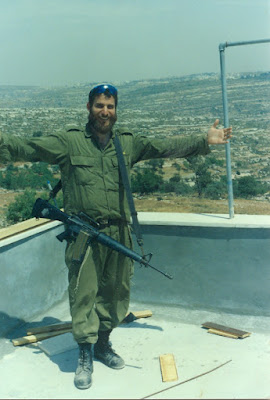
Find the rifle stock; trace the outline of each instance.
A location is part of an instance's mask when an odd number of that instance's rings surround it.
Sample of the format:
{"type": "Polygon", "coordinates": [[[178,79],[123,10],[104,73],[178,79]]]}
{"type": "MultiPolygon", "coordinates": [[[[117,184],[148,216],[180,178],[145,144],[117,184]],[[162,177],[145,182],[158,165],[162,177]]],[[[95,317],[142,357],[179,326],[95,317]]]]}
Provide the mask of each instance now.
{"type": "MultiPolygon", "coordinates": [[[[87,223],[77,216],[69,215],[49,203],[49,202],[38,197],[33,207],[32,216],[38,218],[43,218],[61,221],[70,228],[71,235],[71,239],[75,239],[81,230],[86,231],[90,238],[90,241],[95,240],[100,243],[136,261],[140,264],[153,269],[170,279],[173,279],[171,275],[152,266],[149,262],[151,255],[146,256],[142,256],[105,234],[101,232],[97,229],[98,224],[93,221],[94,226],[87,223]]],[[[69,233],[64,232],[56,237],[61,241],[68,240],[69,233]]]]}

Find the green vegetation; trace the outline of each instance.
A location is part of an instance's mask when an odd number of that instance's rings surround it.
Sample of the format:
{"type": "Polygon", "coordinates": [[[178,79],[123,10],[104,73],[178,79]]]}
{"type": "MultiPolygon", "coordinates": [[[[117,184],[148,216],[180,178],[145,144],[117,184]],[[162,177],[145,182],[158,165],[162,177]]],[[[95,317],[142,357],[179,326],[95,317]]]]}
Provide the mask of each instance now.
{"type": "Polygon", "coordinates": [[[251,176],[245,176],[238,179],[233,182],[234,184],[233,188],[235,197],[244,198],[248,199],[253,197],[255,196],[262,195],[269,191],[269,185],[261,183],[261,182],[255,179],[255,177],[250,175],[251,176]]]}
{"type": "MultiPolygon", "coordinates": [[[[42,192],[38,194],[34,191],[27,188],[23,193],[16,195],[15,201],[9,204],[6,214],[6,218],[9,223],[14,224],[32,218],[32,214],[31,216],[33,206],[37,198],[40,197],[48,201],[48,192],[42,192]]],[[[63,197],[62,192],[57,195],[57,205],[59,208],[63,208],[63,197]]]]}
{"type": "MultiPolygon", "coordinates": [[[[5,171],[0,172],[0,187],[10,190],[19,191],[24,190],[24,192],[19,194],[16,197],[14,202],[10,203],[6,212],[6,218],[9,223],[16,223],[31,218],[31,213],[33,205],[37,197],[41,197],[48,200],[49,195],[49,191],[47,182],[49,181],[53,187],[59,180],[54,176],[60,172],[58,166],[54,166],[50,167],[47,163],[41,162],[37,163],[33,163],[30,167],[27,163],[21,169],[11,164],[8,165],[5,171]],[[39,190],[39,194],[35,193],[39,190]]],[[[63,207],[63,198],[62,193],[58,195],[57,203],[59,207],[63,207]]]]}
{"type": "Polygon", "coordinates": [[[15,201],[8,206],[8,209],[6,215],[7,221],[13,224],[14,223],[20,222],[28,219],[31,218],[31,214],[32,208],[36,198],[36,192],[28,190],[27,190],[22,194],[16,196],[16,201],[15,201]]]}
{"type": "MultiPolygon", "coordinates": [[[[0,172],[0,187],[11,190],[16,190],[30,188],[35,190],[46,189],[48,188],[47,181],[51,182],[52,186],[56,184],[58,180],[54,176],[52,170],[50,170],[48,164],[43,162],[39,162],[33,164],[29,167],[26,163],[23,168],[19,168],[12,165],[14,164],[9,164],[4,172],[0,172]]],[[[55,168],[54,171],[55,174],[55,168]]]]}
{"type": "MultiPolygon", "coordinates": [[[[214,167],[214,171],[218,167],[223,167],[223,162],[217,159],[213,156],[204,158],[200,156],[198,157],[190,157],[185,160],[183,165],[194,173],[194,186],[188,185],[181,176],[179,171],[168,180],[163,179],[162,163],[157,160],[153,160],[145,164],[144,168],[137,167],[132,177],[131,181],[133,192],[140,194],[139,195],[153,193],[159,194],[164,193],[175,193],[179,195],[187,196],[196,194],[200,197],[216,200],[227,197],[227,180],[226,176],[220,174],[214,175],[210,172],[214,167]]],[[[256,196],[264,194],[270,190],[269,185],[262,183],[253,176],[245,176],[233,180],[234,197],[243,198],[247,199],[256,196]]]]}
{"type": "Polygon", "coordinates": [[[138,168],[135,173],[131,178],[132,191],[137,192],[141,194],[145,194],[152,193],[158,191],[163,182],[163,179],[161,175],[157,172],[153,170],[147,169],[149,168],[145,169],[138,168]]]}
{"type": "MultiPolygon", "coordinates": [[[[180,175],[181,168],[173,164],[177,172],[172,177],[167,180],[164,179],[163,160],[152,160],[145,163],[144,167],[136,167],[134,172],[131,177],[132,191],[139,194],[145,194],[156,193],[160,200],[163,193],[175,193],[178,195],[187,196],[196,194],[200,197],[218,200],[218,199],[227,197],[227,181],[226,176],[222,175],[214,178],[210,171],[214,167],[222,166],[222,162],[211,155],[211,157],[198,157],[188,158],[184,164],[186,169],[188,165],[190,170],[194,172],[194,186],[190,186],[180,175]]],[[[31,213],[33,205],[37,197],[41,197],[45,199],[49,197],[47,185],[47,179],[54,185],[57,181],[53,174],[46,163],[36,163],[29,167],[26,165],[21,169],[10,164],[7,168],[5,172],[0,174],[0,185],[5,188],[26,189],[23,193],[18,195],[13,203],[9,205],[6,215],[8,223],[16,223],[31,218],[31,213]],[[46,191],[37,195],[36,190],[41,190],[46,188],[46,191]]],[[[260,182],[253,176],[244,176],[233,181],[234,197],[248,199],[255,196],[261,195],[269,191],[269,186],[260,182]]],[[[63,207],[63,197],[61,192],[57,199],[58,207],[63,207]]],[[[58,172],[57,166],[53,172],[58,172]]]]}

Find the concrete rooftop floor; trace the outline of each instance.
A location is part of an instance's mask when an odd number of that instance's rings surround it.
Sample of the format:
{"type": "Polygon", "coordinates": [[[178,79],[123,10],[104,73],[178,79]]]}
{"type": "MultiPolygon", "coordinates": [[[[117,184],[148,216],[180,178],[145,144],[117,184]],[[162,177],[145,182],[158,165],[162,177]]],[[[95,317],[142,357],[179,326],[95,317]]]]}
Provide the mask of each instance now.
{"type": "Polygon", "coordinates": [[[125,360],[127,366],[121,370],[113,370],[94,360],[93,386],[86,390],[77,390],[73,383],[78,354],[77,346],[70,333],[51,338],[38,343],[19,347],[14,347],[10,339],[25,335],[27,328],[70,320],[67,298],[34,320],[26,323],[0,339],[0,374],[1,378],[0,399],[81,399],[85,398],[104,399],[141,399],[145,398],[166,399],[210,399],[214,398],[239,399],[257,399],[270,398],[270,318],[217,313],[208,311],[188,310],[175,307],[135,303],[131,304],[130,311],[152,310],[153,316],[146,319],[140,319],[128,324],[123,324],[114,331],[111,336],[113,347],[125,360]],[[251,332],[251,336],[244,339],[232,339],[208,333],[200,324],[210,321],[251,332]],[[178,381],[163,382],[160,368],[159,355],[173,353],[178,373],[178,381]]]}
{"type": "MultiPolygon", "coordinates": [[[[93,387],[83,391],[76,389],[73,382],[78,356],[78,348],[70,333],[62,335],[33,344],[14,348],[11,339],[26,335],[27,328],[62,322],[70,320],[68,301],[66,297],[51,309],[26,322],[22,321],[20,325],[0,338],[0,399],[141,399],[145,398],[164,399],[270,399],[270,317],[231,314],[212,311],[199,310],[145,303],[131,303],[129,311],[152,310],[153,316],[146,319],[140,319],[128,324],[123,324],[112,332],[111,339],[115,350],[125,359],[126,367],[118,371],[108,368],[98,361],[94,361],[93,387]],[[210,334],[201,325],[208,320],[216,323],[251,332],[251,336],[244,339],[233,339],[210,334]],[[172,353],[175,359],[179,380],[163,383],[160,369],[159,355],[172,353]]],[[[270,216],[253,216],[239,215],[232,219],[225,215],[191,214],[144,213],[140,218],[141,223],[163,224],[174,225],[259,228],[270,228],[270,216]]],[[[154,298],[158,301],[158,295],[156,291],[154,298]]]]}

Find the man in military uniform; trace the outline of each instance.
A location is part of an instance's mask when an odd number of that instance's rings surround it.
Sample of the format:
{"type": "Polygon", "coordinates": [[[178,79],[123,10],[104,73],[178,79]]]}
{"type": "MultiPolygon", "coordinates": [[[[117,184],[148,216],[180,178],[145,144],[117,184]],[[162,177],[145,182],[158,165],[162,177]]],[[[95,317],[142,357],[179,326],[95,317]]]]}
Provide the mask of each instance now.
{"type": "MultiPolygon", "coordinates": [[[[225,144],[231,136],[231,128],[217,130],[218,120],[216,120],[206,135],[169,139],[150,139],[146,136],[136,135],[126,130],[114,131],[113,127],[117,119],[117,89],[108,83],[94,87],[90,92],[88,105],[89,119],[85,129],[78,128],[37,138],[28,139],[12,136],[2,135],[1,142],[2,154],[9,155],[11,160],[43,161],[60,166],[65,212],[76,215],[81,211],[93,218],[100,224],[100,230],[128,247],[132,247],[131,237],[129,228],[130,214],[125,191],[120,177],[117,156],[113,140],[116,134],[122,146],[126,166],[128,171],[139,161],[155,158],[172,157],[184,157],[210,153],[209,145],[225,144]]],[[[77,388],[85,389],[91,386],[93,369],[92,352],[93,344],[95,357],[111,368],[120,369],[125,366],[124,360],[112,349],[109,339],[110,332],[120,324],[125,317],[129,307],[130,287],[133,265],[129,258],[96,242],[92,243],[88,248],[81,264],[74,262],[74,242],[67,244],[65,260],[69,271],[69,292],[70,308],[72,319],[73,335],[79,346],[79,359],[74,381],[77,388]]]]}

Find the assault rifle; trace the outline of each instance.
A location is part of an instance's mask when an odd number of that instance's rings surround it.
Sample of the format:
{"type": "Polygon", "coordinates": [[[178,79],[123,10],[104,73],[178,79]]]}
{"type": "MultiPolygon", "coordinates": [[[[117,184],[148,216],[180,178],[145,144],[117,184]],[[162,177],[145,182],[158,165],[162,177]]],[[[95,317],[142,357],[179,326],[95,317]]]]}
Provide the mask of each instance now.
{"type": "Polygon", "coordinates": [[[57,235],[57,239],[61,241],[65,240],[78,242],[77,251],[75,245],[75,261],[82,262],[86,249],[94,240],[138,262],[142,266],[149,267],[160,273],[170,279],[174,279],[171,275],[149,264],[152,256],[151,252],[149,255],[142,256],[105,234],[99,231],[99,224],[84,213],[81,213],[77,216],[69,215],[51,204],[48,201],[38,198],[33,207],[32,216],[38,218],[44,218],[63,222],[66,226],[65,231],[59,235],[57,235]],[[88,223],[84,222],[85,219],[88,223]]]}

